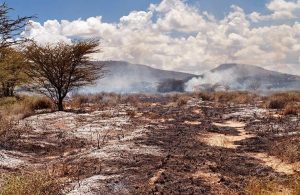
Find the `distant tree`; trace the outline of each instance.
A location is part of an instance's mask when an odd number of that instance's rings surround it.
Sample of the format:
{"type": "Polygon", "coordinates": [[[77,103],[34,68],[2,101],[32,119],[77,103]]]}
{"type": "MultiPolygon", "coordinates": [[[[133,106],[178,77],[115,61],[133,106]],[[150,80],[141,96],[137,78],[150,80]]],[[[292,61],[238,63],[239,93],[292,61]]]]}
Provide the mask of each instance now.
{"type": "Polygon", "coordinates": [[[26,69],[28,64],[26,60],[24,55],[20,52],[12,48],[3,48],[1,51],[2,56],[0,62],[0,85],[1,83],[0,89],[1,95],[6,97],[14,95],[14,91],[16,86],[20,85],[28,80],[28,78],[25,72],[26,69]]]}
{"type": "Polygon", "coordinates": [[[7,48],[12,46],[23,42],[27,40],[21,37],[16,37],[21,34],[24,29],[24,27],[28,24],[29,20],[33,18],[32,16],[18,17],[15,19],[10,18],[9,14],[12,9],[7,6],[6,3],[2,3],[1,5],[0,3],[0,50],[4,48],[7,48]]]}
{"type": "Polygon", "coordinates": [[[64,110],[63,101],[67,94],[74,89],[87,85],[92,84],[98,79],[103,78],[105,72],[102,65],[97,64],[90,61],[89,55],[99,51],[98,49],[99,43],[95,41],[81,41],[73,44],[68,44],[61,42],[57,44],[53,45],[50,44],[43,46],[33,43],[26,47],[25,54],[30,63],[27,73],[32,80],[31,87],[32,87],[41,93],[46,95],[52,99],[56,104],[59,111],[64,110]]]}

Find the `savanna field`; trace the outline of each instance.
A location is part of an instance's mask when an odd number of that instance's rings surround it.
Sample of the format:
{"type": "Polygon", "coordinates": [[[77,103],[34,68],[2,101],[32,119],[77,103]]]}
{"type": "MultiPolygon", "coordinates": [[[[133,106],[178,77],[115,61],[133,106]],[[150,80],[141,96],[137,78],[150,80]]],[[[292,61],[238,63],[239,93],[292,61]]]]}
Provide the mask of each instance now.
{"type": "Polygon", "coordinates": [[[300,0],[212,0],[208,1],[194,0],[62,0],[0,0],[0,195],[207,195],[300,195],[300,0]]]}
{"type": "Polygon", "coordinates": [[[299,194],[300,184],[299,172],[300,168],[300,124],[299,115],[300,97],[299,92],[279,93],[268,96],[261,96],[244,92],[218,92],[214,93],[142,94],[131,95],[107,94],[73,96],[65,103],[66,112],[53,112],[54,104],[45,97],[18,96],[14,98],[1,98],[1,125],[0,129],[1,149],[0,153],[1,187],[1,194],[163,194],[299,194]]]}

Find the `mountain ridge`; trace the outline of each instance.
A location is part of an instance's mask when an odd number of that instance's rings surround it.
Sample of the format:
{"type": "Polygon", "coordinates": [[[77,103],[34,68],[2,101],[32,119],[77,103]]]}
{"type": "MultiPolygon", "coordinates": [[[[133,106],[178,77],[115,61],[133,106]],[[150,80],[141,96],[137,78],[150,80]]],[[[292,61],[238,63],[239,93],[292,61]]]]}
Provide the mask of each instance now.
{"type": "Polygon", "coordinates": [[[213,85],[218,84],[229,86],[233,90],[250,90],[253,86],[254,83],[264,90],[269,90],[273,89],[278,90],[282,89],[293,90],[300,90],[300,76],[294,75],[268,70],[258,66],[244,64],[230,63],[222,64],[203,74],[199,75],[188,73],[175,71],[163,70],[145,65],[141,64],[134,64],[124,61],[115,61],[98,61],[93,63],[105,64],[105,70],[108,70],[106,77],[98,81],[95,86],[85,87],[83,91],[87,93],[102,92],[115,92],[128,93],[151,92],[157,92],[158,85],[163,82],[173,80],[178,84],[180,80],[183,85],[188,85],[191,80],[198,81],[195,85],[209,84],[213,85]]]}

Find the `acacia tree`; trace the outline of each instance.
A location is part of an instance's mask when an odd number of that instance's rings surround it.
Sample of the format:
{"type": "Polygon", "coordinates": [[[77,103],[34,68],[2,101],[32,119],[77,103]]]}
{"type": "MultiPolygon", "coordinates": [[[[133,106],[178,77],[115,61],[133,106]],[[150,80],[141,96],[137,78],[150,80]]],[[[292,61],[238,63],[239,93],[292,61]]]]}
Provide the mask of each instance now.
{"type": "Polygon", "coordinates": [[[10,48],[6,48],[1,51],[2,57],[0,61],[0,84],[1,84],[0,88],[3,96],[7,97],[9,96],[13,96],[14,94],[15,87],[24,83],[29,79],[25,73],[28,64],[24,55],[20,52],[14,49],[10,48]]]}
{"type": "Polygon", "coordinates": [[[23,72],[25,66],[24,59],[21,53],[11,47],[19,44],[27,41],[28,40],[20,36],[20,35],[24,29],[24,27],[28,24],[29,20],[33,18],[32,16],[28,17],[18,17],[13,20],[10,16],[10,12],[13,8],[9,8],[4,2],[0,6],[0,94],[4,96],[14,96],[14,90],[15,86],[21,83],[25,78],[23,72]]]}
{"type": "Polygon", "coordinates": [[[18,17],[15,19],[13,19],[9,17],[9,13],[12,9],[7,6],[6,3],[2,3],[1,5],[0,3],[0,50],[4,48],[7,48],[13,45],[19,44],[27,40],[21,37],[17,37],[23,32],[25,26],[28,24],[29,20],[33,18],[32,16],[18,17]]]}
{"type": "Polygon", "coordinates": [[[69,44],[61,42],[54,45],[49,44],[44,46],[33,43],[26,47],[25,51],[25,55],[29,61],[29,67],[27,71],[28,76],[32,79],[31,87],[46,95],[54,101],[59,111],[64,111],[63,101],[69,92],[76,88],[94,83],[98,79],[103,78],[105,72],[103,68],[105,66],[91,62],[89,56],[94,53],[99,51],[98,49],[99,43],[95,41],[80,41],[80,42],[69,44]]]}

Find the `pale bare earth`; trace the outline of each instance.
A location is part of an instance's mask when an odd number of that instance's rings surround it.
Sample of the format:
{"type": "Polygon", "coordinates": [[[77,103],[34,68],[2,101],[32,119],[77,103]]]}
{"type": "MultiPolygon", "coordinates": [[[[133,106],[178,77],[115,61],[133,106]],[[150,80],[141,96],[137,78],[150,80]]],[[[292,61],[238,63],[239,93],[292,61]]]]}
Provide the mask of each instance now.
{"type": "MultiPolygon", "coordinates": [[[[240,122],[236,121],[227,121],[223,123],[214,123],[215,126],[222,127],[231,127],[236,129],[239,133],[239,135],[235,136],[216,133],[212,133],[206,134],[204,138],[201,138],[201,142],[202,141],[211,146],[221,147],[235,149],[239,146],[236,142],[244,140],[249,138],[256,137],[254,136],[256,135],[247,133],[244,128],[245,127],[245,123],[240,122]]],[[[291,164],[284,162],[281,160],[273,156],[271,156],[265,153],[246,153],[245,155],[250,156],[248,157],[253,157],[259,160],[261,164],[271,167],[274,171],[285,174],[290,175],[294,174],[295,172],[300,170],[299,167],[299,163],[297,164],[291,164]]]]}

